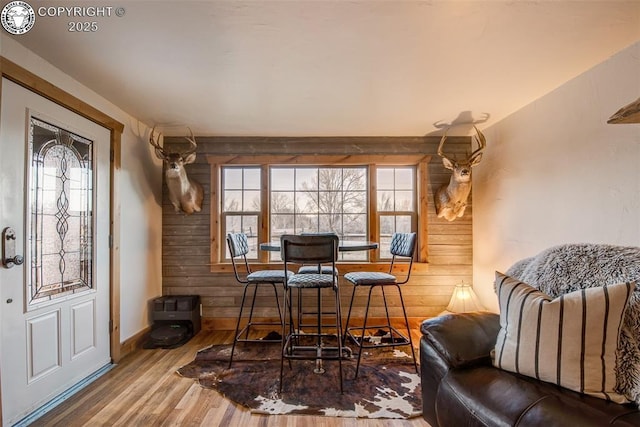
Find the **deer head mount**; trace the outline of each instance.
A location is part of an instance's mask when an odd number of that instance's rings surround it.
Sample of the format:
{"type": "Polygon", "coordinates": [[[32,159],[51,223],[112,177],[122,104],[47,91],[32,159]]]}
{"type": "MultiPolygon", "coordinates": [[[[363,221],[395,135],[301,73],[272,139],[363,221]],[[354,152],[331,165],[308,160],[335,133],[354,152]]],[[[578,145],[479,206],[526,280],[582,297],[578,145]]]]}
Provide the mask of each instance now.
{"type": "Polygon", "coordinates": [[[436,213],[438,218],[445,217],[449,222],[463,216],[467,205],[467,201],[471,188],[471,176],[472,167],[478,164],[481,160],[483,151],[486,145],[486,139],[474,124],[478,146],[465,160],[459,160],[448,156],[444,153],[443,149],[446,138],[447,129],[444,133],[440,142],[437,153],[442,159],[444,167],[452,171],[452,175],[448,184],[442,186],[436,191],[435,200],[436,213]]]}
{"type": "Polygon", "coordinates": [[[195,161],[197,144],[190,128],[191,137],[184,137],[190,144],[190,148],[184,152],[166,152],[154,138],[155,125],[150,133],[149,142],[155,149],[156,156],[163,161],[165,172],[165,179],[169,192],[169,198],[176,212],[182,211],[187,214],[201,211],[202,204],[204,193],[202,185],[188,176],[184,166],[195,161]]]}

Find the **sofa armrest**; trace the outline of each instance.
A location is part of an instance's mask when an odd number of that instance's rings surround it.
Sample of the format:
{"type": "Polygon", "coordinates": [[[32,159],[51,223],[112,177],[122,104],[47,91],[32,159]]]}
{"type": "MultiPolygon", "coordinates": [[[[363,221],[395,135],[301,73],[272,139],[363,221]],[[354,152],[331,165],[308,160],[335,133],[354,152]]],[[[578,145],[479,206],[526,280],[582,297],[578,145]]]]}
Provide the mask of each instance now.
{"type": "Polygon", "coordinates": [[[449,314],[425,320],[420,327],[424,338],[451,368],[459,368],[481,364],[490,363],[491,352],[494,348],[500,327],[498,314],[487,312],[473,312],[471,313],[459,313],[449,314]]]}
{"type": "Polygon", "coordinates": [[[434,427],[439,426],[436,410],[436,402],[441,382],[451,368],[462,368],[482,364],[491,364],[490,354],[495,345],[499,328],[499,315],[487,312],[475,312],[460,314],[449,314],[425,320],[421,326],[422,337],[420,343],[420,362],[423,410],[423,418],[434,427]]]}

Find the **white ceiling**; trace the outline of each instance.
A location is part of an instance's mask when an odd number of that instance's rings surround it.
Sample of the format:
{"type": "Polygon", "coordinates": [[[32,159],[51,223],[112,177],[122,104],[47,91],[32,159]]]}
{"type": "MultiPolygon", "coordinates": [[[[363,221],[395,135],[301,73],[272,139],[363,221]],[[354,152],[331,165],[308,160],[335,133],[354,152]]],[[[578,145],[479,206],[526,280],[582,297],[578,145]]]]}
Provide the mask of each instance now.
{"type": "Polygon", "coordinates": [[[37,17],[33,30],[14,39],[143,122],[162,125],[167,134],[181,134],[189,125],[196,135],[325,136],[381,136],[422,135],[432,132],[438,123],[487,119],[482,128],[516,111],[640,39],[640,1],[512,1],[413,1],[387,0],[350,1],[330,0],[304,1],[147,1],[117,0],[113,2],[31,2],[35,9],[44,6],[112,6],[111,17],[37,17]],[[68,31],[70,21],[97,21],[97,32],[80,33],[68,31]],[[124,7],[124,16],[116,17],[115,7],[124,7]]]}

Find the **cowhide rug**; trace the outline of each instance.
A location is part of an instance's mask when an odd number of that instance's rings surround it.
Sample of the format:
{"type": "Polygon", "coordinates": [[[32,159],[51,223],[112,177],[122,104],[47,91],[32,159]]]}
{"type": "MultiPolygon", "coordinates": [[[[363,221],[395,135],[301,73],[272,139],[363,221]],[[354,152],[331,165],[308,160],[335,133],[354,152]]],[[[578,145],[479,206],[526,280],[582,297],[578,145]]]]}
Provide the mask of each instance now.
{"type": "Polygon", "coordinates": [[[392,348],[388,347],[365,351],[362,357],[358,378],[354,379],[357,354],[343,361],[343,380],[344,394],[340,395],[337,361],[331,360],[324,361],[325,374],[314,374],[315,361],[301,360],[291,360],[291,369],[285,359],[283,392],[279,393],[280,343],[241,343],[236,346],[232,368],[228,369],[231,344],[216,345],[200,350],[192,362],[180,368],[177,372],[184,377],[197,379],[202,386],[216,390],[229,399],[249,408],[252,412],[266,414],[298,414],[369,418],[394,418],[405,419],[421,415],[422,409],[420,378],[414,367],[408,346],[392,348]]]}

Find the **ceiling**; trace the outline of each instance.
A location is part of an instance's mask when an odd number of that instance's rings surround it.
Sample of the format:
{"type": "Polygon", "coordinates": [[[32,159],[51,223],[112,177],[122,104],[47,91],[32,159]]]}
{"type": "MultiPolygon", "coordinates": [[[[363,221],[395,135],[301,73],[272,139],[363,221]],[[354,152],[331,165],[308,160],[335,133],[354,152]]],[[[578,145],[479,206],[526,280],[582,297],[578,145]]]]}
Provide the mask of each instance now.
{"type": "MultiPolygon", "coordinates": [[[[96,17],[41,16],[38,12],[33,30],[14,39],[142,122],[162,127],[167,135],[180,135],[189,126],[197,136],[412,136],[429,134],[444,124],[477,121],[484,128],[528,104],[640,39],[640,1],[555,1],[445,0],[404,1],[400,0],[234,1],[146,1],[118,0],[112,3],[82,1],[66,2],[79,7],[111,6],[110,16],[96,17]],[[69,32],[71,22],[96,21],[96,32],[69,32]]],[[[56,10],[37,7],[58,7],[65,2],[32,1],[35,10],[58,16],[56,10]]]]}

